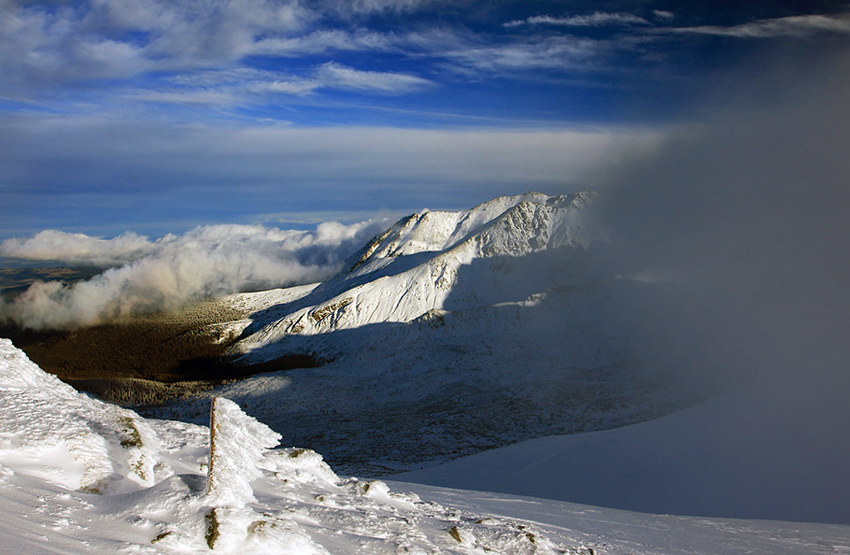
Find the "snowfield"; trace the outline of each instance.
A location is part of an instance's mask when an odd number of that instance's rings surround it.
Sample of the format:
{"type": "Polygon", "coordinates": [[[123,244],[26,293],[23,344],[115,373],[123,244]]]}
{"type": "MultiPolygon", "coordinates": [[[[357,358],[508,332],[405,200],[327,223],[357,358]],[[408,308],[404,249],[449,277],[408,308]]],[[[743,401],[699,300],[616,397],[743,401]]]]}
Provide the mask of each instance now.
{"type": "Polygon", "coordinates": [[[565,436],[542,437],[458,459],[436,467],[395,475],[391,479],[439,486],[492,491],[563,500],[650,513],[842,523],[850,523],[850,443],[824,442],[814,430],[826,430],[840,424],[830,420],[816,401],[798,395],[792,398],[766,388],[758,391],[738,391],[658,419],[616,429],[565,436]]]}
{"type": "Polygon", "coordinates": [[[209,428],[174,421],[148,420],[131,411],[89,398],[42,371],[6,339],[0,340],[0,533],[3,553],[51,554],[86,553],[390,554],[405,553],[428,554],[560,554],[795,553],[850,553],[849,526],[655,516],[528,498],[397,484],[338,477],[314,450],[298,448],[269,449],[279,435],[242,412],[235,403],[221,399],[215,412],[212,456],[209,428]]]}

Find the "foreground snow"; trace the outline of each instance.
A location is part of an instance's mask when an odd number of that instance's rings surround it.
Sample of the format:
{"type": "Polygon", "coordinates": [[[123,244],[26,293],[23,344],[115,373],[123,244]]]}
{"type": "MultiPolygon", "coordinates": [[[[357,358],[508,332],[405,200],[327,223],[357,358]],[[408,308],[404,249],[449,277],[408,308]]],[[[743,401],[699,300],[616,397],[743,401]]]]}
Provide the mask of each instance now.
{"type": "Polygon", "coordinates": [[[645,515],[535,499],[406,485],[393,486],[405,493],[391,491],[386,483],[337,477],[315,452],[304,449],[265,449],[278,436],[245,414],[227,400],[217,410],[213,480],[208,480],[209,429],[184,423],[143,419],[134,413],[84,396],[38,368],[8,341],[0,338],[0,532],[4,552],[36,554],[63,553],[228,553],[345,554],[416,553],[424,554],[671,553],[850,553],[850,526],[699,519],[645,515]],[[240,434],[249,434],[254,440],[246,442],[240,434]]]}
{"type": "Polygon", "coordinates": [[[7,340],[0,340],[0,531],[5,552],[38,553],[201,553],[205,552],[314,554],[377,553],[471,553],[483,549],[506,553],[584,553],[580,545],[567,545],[549,539],[530,524],[512,521],[495,522],[469,512],[448,509],[412,494],[390,492],[385,483],[337,477],[315,452],[304,449],[263,449],[277,434],[239,411],[234,403],[222,399],[216,423],[217,451],[208,480],[209,430],[183,423],[144,420],[130,411],[90,399],[40,370],[7,340]]]}
{"type": "Polygon", "coordinates": [[[464,511],[473,510],[479,513],[496,515],[500,518],[530,521],[551,538],[562,538],[594,549],[596,554],[639,555],[725,555],[740,553],[764,555],[799,554],[835,554],[850,553],[850,527],[843,525],[757,520],[701,518],[640,513],[522,496],[441,488],[405,483],[389,483],[394,487],[415,492],[423,498],[464,511]]]}

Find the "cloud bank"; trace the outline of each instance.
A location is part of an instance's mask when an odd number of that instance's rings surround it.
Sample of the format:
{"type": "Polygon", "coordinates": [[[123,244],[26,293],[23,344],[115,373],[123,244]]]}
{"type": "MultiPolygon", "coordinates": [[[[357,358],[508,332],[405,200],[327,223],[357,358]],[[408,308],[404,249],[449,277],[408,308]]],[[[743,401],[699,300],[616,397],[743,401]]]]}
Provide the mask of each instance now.
{"type": "Polygon", "coordinates": [[[104,239],[77,233],[68,233],[56,230],[44,230],[29,238],[11,238],[0,243],[0,255],[25,260],[60,261],[70,265],[114,266],[140,258],[154,250],[155,245],[145,237],[132,232],[127,232],[111,239],[104,239]]]}
{"type": "Polygon", "coordinates": [[[435,209],[462,209],[497,196],[531,190],[549,191],[566,183],[580,188],[589,169],[631,151],[651,148],[661,133],[644,129],[401,129],[360,126],[309,129],[276,125],[244,127],[212,124],[161,127],[102,118],[49,117],[36,126],[25,120],[0,118],[0,164],[5,181],[0,188],[0,238],[27,236],[45,229],[70,229],[96,235],[114,235],[129,229],[156,236],[201,224],[262,222],[277,223],[266,214],[314,211],[337,212],[331,219],[354,222],[346,213],[385,210],[408,213],[426,206],[435,209]],[[91,229],[92,221],[104,227],[91,229]]]}
{"type": "Polygon", "coordinates": [[[67,284],[59,281],[37,282],[15,299],[0,305],[0,320],[33,329],[60,329],[124,319],[150,312],[175,309],[188,302],[247,290],[268,288],[320,281],[338,271],[343,260],[387,225],[387,221],[368,221],[350,225],[331,222],[321,224],[313,231],[283,230],[256,225],[216,225],[199,227],[182,235],[168,235],[154,241],[129,233],[107,240],[79,234],[45,231],[31,238],[6,240],[0,246],[0,255],[31,260],[50,260],[73,264],[116,265],[88,280],[67,284]]]}

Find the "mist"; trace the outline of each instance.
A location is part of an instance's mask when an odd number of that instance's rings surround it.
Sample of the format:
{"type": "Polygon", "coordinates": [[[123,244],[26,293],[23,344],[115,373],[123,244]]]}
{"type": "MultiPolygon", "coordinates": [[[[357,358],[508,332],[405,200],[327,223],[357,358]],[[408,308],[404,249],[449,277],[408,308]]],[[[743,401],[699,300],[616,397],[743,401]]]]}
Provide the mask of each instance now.
{"type": "Polygon", "coordinates": [[[43,231],[28,239],[9,239],[0,244],[0,255],[19,259],[49,261],[72,265],[112,266],[88,280],[70,283],[58,281],[36,282],[15,299],[0,303],[0,321],[38,330],[71,328],[131,318],[142,314],[176,309],[189,302],[245,291],[321,281],[336,273],[344,260],[387,225],[388,221],[373,220],[349,225],[326,221],[311,231],[283,230],[257,225],[215,225],[198,227],[181,235],[170,234],[154,240],[129,232],[111,239],[105,239],[56,231],[43,231]]]}
{"type": "Polygon", "coordinates": [[[850,319],[850,258],[848,254],[850,193],[850,110],[850,57],[837,56],[796,74],[800,81],[792,85],[790,76],[774,70],[753,73],[750,78],[758,86],[737,88],[732,109],[718,113],[710,122],[676,130],[652,156],[632,160],[611,169],[601,190],[605,199],[598,212],[615,248],[617,269],[623,275],[651,274],[669,282],[670,298],[653,308],[656,328],[645,333],[654,338],[666,337],[665,351],[682,351],[684,346],[701,348],[699,360],[710,360],[717,370],[742,379],[795,377],[797,372],[777,373],[773,368],[805,367],[806,374],[823,372],[845,358],[850,319]],[[770,101],[763,102],[760,90],[783,90],[770,101]],[[733,353],[738,362],[730,365],[727,354],[711,354],[718,350],[733,353]]]}
{"type": "Polygon", "coordinates": [[[712,430],[703,430],[705,443],[740,448],[729,464],[752,469],[769,488],[792,488],[799,493],[800,506],[831,518],[850,518],[840,492],[846,491],[850,454],[846,426],[850,419],[850,287],[850,217],[850,59],[846,52],[800,58],[759,60],[742,70],[734,87],[717,87],[713,114],[703,122],[675,130],[651,156],[638,157],[607,169],[598,188],[603,198],[596,215],[609,234],[611,273],[646,284],[645,294],[620,299],[625,332],[639,356],[662,373],[705,393],[737,395],[734,409],[712,430]]]}

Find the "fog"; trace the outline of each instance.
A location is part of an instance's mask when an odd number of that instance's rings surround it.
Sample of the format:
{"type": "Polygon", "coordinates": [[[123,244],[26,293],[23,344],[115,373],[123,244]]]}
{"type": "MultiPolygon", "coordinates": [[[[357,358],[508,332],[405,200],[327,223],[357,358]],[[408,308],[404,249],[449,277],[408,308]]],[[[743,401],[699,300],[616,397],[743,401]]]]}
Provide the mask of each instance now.
{"type": "Polygon", "coordinates": [[[167,235],[154,241],[129,232],[111,239],[52,231],[42,232],[29,239],[9,239],[0,244],[0,255],[32,260],[112,266],[89,280],[71,283],[57,281],[36,282],[16,299],[0,304],[0,320],[33,329],[62,329],[128,318],[150,312],[175,309],[188,302],[246,290],[269,288],[323,280],[339,270],[342,262],[389,223],[376,220],[347,225],[327,221],[311,231],[283,230],[256,225],[224,225],[202,226],[181,235],[167,235]]]}
{"type": "Polygon", "coordinates": [[[798,485],[819,484],[817,491],[847,491],[850,464],[847,425],[850,420],[850,287],[850,217],[850,57],[834,52],[825,61],[823,55],[779,61],[755,60],[734,88],[718,87],[716,106],[724,106],[704,122],[675,131],[654,154],[613,166],[600,178],[602,202],[597,213],[612,241],[611,271],[625,277],[654,282],[645,295],[622,299],[621,310],[630,341],[644,361],[696,388],[710,387],[708,392],[737,391],[740,406],[703,439],[708,443],[742,446],[730,464],[760,470],[776,488],[796,487],[801,505],[810,508],[826,502],[798,485]]]}
{"type": "Polygon", "coordinates": [[[814,63],[805,71],[786,74],[776,68],[751,75],[752,87],[738,86],[730,107],[707,122],[675,131],[654,154],[615,166],[605,176],[600,217],[610,234],[619,271],[624,274],[652,274],[668,280],[674,295],[645,315],[658,320],[642,332],[654,340],[666,338],[665,349],[693,358],[690,348],[699,348],[699,358],[732,373],[754,377],[777,376],[770,366],[799,366],[816,375],[843,361],[850,328],[850,260],[847,243],[850,238],[850,158],[850,58],[836,55],[832,60],[814,63]],[[730,352],[738,362],[729,365],[730,352]]]}

